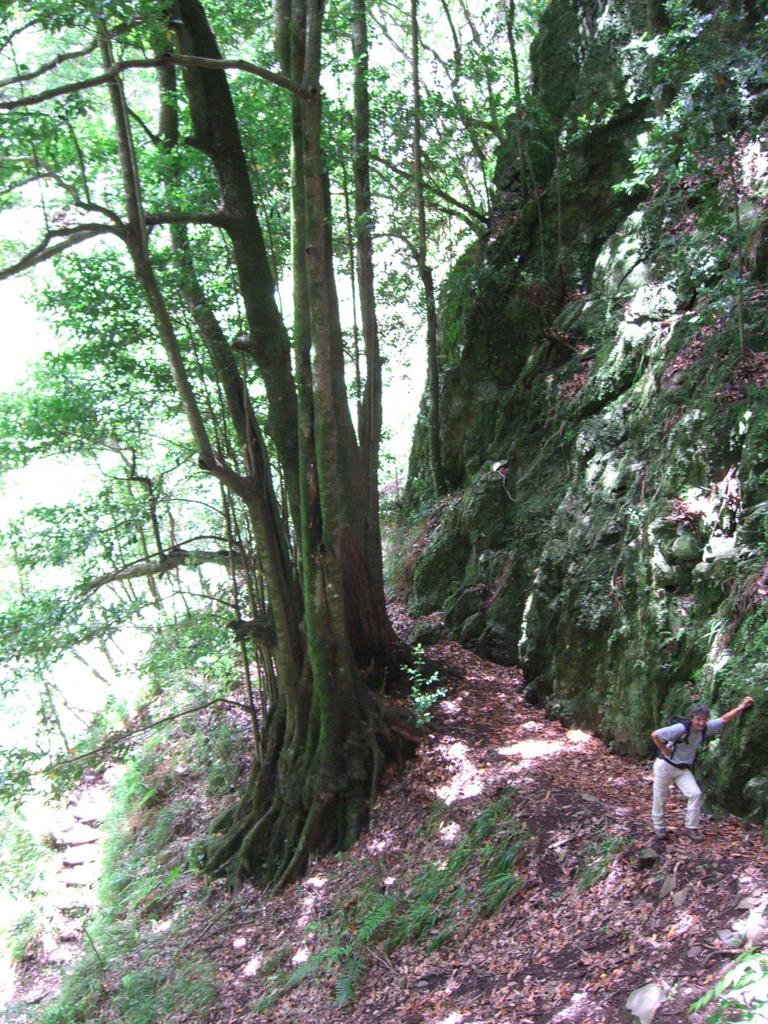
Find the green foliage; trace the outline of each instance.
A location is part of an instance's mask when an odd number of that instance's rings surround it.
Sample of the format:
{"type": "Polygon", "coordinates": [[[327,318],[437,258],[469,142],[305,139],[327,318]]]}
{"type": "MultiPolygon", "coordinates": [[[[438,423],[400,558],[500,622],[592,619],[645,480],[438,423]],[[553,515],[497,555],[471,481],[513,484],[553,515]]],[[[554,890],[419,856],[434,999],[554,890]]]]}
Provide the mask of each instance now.
{"type": "Polygon", "coordinates": [[[427,676],[428,669],[423,647],[418,643],[413,649],[413,659],[411,663],[405,666],[403,670],[409,681],[410,685],[411,703],[413,708],[415,721],[421,726],[427,725],[431,720],[433,707],[448,693],[445,689],[437,686],[439,679],[439,673],[437,669],[427,676]]]}
{"type": "Polygon", "coordinates": [[[269,988],[266,994],[256,1002],[254,1008],[257,1013],[263,1012],[275,1004],[278,1000],[308,979],[314,976],[327,965],[329,961],[334,959],[332,955],[333,951],[327,953],[312,955],[291,970],[282,969],[274,970],[274,961],[269,961],[262,969],[262,974],[267,976],[269,988]]]}
{"type": "Polygon", "coordinates": [[[194,736],[192,741],[201,744],[200,762],[206,766],[206,790],[213,799],[233,792],[238,775],[241,752],[241,738],[224,719],[214,732],[194,736]]]}
{"type": "Polygon", "coordinates": [[[379,939],[390,952],[413,941],[427,941],[430,949],[444,945],[460,927],[454,912],[460,912],[461,919],[492,916],[517,892],[521,884],[516,868],[525,850],[525,836],[514,818],[511,798],[505,795],[483,810],[471,823],[465,836],[442,866],[431,864],[417,873],[405,893],[370,893],[363,905],[366,912],[358,925],[367,942],[379,939]],[[469,895],[462,879],[471,868],[479,873],[479,884],[473,895],[469,895]]]}
{"type": "Polygon", "coordinates": [[[356,956],[350,956],[343,961],[335,982],[335,997],[337,1005],[343,1007],[353,1003],[367,973],[367,963],[362,959],[356,956]]]}
{"type": "Polygon", "coordinates": [[[612,864],[615,859],[627,845],[629,840],[625,837],[619,836],[608,836],[594,843],[584,852],[584,862],[578,873],[578,886],[582,889],[588,889],[604,879],[608,874],[612,864]]]}
{"type": "Polygon", "coordinates": [[[45,876],[50,854],[31,833],[25,820],[7,807],[0,810],[0,942],[4,944],[14,962],[21,962],[33,948],[46,912],[45,904],[47,893],[45,876]]]}
{"type": "Polygon", "coordinates": [[[45,855],[39,844],[21,818],[9,811],[3,811],[3,826],[0,832],[0,886],[5,893],[18,898],[22,896],[33,901],[41,892],[40,884],[43,874],[45,855]]]}
{"type": "Polygon", "coordinates": [[[230,690],[237,675],[236,651],[222,617],[221,610],[214,604],[193,613],[181,616],[174,621],[156,627],[153,631],[150,645],[140,665],[140,671],[147,680],[151,693],[164,692],[167,687],[181,684],[185,677],[192,675],[223,692],[230,690]]]}
{"type": "Polygon", "coordinates": [[[38,934],[40,923],[38,914],[32,910],[28,910],[11,923],[5,930],[6,943],[12,960],[15,964],[23,961],[38,934]]]}
{"type": "MultiPolygon", "coordinates": [[[[526,836],[515,819],[513,795],[506,794],[482,810],[469,824],[466,835],[442,864],[431,863],[417,872],[404,887],[373,882],[350,900],[335,916],[310,926],[315,934],[315,953],[291,972],[286,965],[287,951],[261,968],[267,982],[267,992],[255,1008],[261,1013],[306,978],[321,974],[334,977],[337,1002],[342,1006],[353,1003],[377,945],[389,954],[410,943],[420,943],[433,952],[454,941],[478,920],[494,915],[517,893],[523,884],[517,870],[526,849],[526,836]]],[[[431,831],[445,815],[446,805],[439,803],[425,828],[431,831]]]]}
{"type": "Polygon", "coordinates": [[[749,949],[739,956],[730,969],[699,999],[690,1006],[690,1013],[698,1012],[710,1006],[710,1011],[706,1018],[707,1024],[751,1024],[762,1017],[768,1007],[768,997],[766,993],[768,985],[768,954],[758,949],[749,949]]]}
{"type": "Polygon", "coordinates": [[[745,262],[745,223],[754,202],[760,203],[759,180],[750,174],[745,148],[761,117],[752,100],[765,80],[764,57],[767,36],[764,22],[752,33],[746,33],[731,10],[725,8],[709,13],[677,0],[664,6],[670,22],[666,32],[645,41],[648,60],[654,62],[658,96],[665,100],[634,152],[632,176],[614,187],[621,191],[652,190],[652,198],[646,215],[647,249],[654,249],[659,266],[679,293],[688,294],[706,289],[708,310],[712,317],[729,313],[737,299],[743,317],[746,298],[741,292],[748,284],[745,262]],[[723,53],[728,52],[728,62],[723,63],[723,53]]]}

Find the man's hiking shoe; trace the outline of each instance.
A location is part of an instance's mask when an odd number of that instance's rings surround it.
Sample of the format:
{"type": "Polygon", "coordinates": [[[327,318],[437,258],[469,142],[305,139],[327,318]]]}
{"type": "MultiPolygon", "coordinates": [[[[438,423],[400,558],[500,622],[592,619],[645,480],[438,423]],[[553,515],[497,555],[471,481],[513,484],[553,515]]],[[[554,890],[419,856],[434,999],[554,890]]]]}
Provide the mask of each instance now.
{"type": "Polygon", "coordinates": [[[668,835],[666,829],[662,828],[654,829],[655,838],[659,841],[667,841],[668,835]]]}
{"type": "Polygon", "coordinates": [[[699,829],[686,828],[686,833],[688,837],[692,842],[699,843],[703,841],[703,837],[699,829]]]}

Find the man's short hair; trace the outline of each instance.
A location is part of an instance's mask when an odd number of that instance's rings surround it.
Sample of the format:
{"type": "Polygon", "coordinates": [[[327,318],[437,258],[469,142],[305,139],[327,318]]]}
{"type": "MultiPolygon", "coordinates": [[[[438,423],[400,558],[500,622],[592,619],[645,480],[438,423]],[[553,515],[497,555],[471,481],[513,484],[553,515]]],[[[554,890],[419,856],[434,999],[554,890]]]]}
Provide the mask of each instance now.
{"type": "Polygon", "coordinates": [[[710,709],[706,705],[700,704],[695,704],[690,709],[688,717],[690,719],[697,715],[704,715],[708,720],[710,717],[710,709]]]}

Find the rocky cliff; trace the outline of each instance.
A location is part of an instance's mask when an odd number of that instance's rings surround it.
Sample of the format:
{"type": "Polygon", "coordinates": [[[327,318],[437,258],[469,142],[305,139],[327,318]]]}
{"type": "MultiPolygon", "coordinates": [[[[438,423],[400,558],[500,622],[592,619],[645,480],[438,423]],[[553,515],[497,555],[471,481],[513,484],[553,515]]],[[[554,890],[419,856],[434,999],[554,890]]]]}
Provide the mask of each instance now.
{"type": "Polygon", "coordinates": [[[588,725],[633,756],[650,752],[648,732],[699,697],[723,711],[751,692],[758,706],[708,751],[702,773],[720,804],[764,818],[768,805],[768,362],[765,223],[767,190],[765,33],[757,12],[736,6],[552,0],[532,49],[533,84],[528,109],[510,126],[508,146],[498,155],[497,203],[490,235],[465,253],[443,288],[441,306],[441,427],[451,496],[437,508],[431,503],[425,428],[416,430],[406,502],[426,515],[424,546],[410,579],[411,610],[420,615],[442,609],[446,625],[462,642],[503,663],[522,663],[531,697],[565,720],[588,725]]]}

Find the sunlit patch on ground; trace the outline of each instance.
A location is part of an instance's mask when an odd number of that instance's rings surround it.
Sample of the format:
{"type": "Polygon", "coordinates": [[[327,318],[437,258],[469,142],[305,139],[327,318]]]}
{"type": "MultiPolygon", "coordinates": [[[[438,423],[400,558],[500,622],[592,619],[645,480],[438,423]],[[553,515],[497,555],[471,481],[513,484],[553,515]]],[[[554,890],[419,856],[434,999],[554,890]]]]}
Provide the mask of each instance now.
{"type": "Polygon", "coordinates": [[[507,746],[498,748],[498,753],[504,756],[513,757],[522,757],[524,764],[542,757],[547,757],[562,750],[564,746],[563,741],[553,740],[526,740],[507,746]]]}
{"type": "MultiPolygon", "coordinates": [[[[579,746],[589,743],[591,739],[590,735],[582,730],[571,729],[566,732],[564,741],[559,739],[526,739],[497,749],[498,754],[504,757],[521,758],[521,764],[517,766],[518,770],[533,761],[558,754],[568,746],[579,746]]],[[[521,728],[528,732],[539,732],[541,727],[537,722],[525,722],[521,728]]]]}
{"type": "Polygon", "coordinates": [[[441,712],[447,716],[451,717],[460,713],[462,709],[460,699],[451,700],[447,699],[443,699],[440,703],[441,712]]]}
{"type": "Polygon", "coordinates": [[[453,766],[454,772],[453,776],[447,784],[437,788],[436,795],[448,805],[452,804],[458,800],[476,796],[482,793],[484,788],[483,773],[468,756],[468,748],[462,741],[447,742],[440,744],[440,750],[448,762],[453,766]]]}
{"type": "Polygon", "coordinates": [[[374,854],[381,854],[391,847],[392,843],[392,837],[390,833],[386,833],[382,838],[372,839],[367,844],[367,849],[374,854]]]}
{"type": "Polygon", "coordinates": [[[440,827],[439,833],[441,840],[447,844],[454,844],[461,832],[461,826],[456,822],[452,821],[444,824],[440,827]]]}
{"type": "Polygon", "coordinates": [[[305,880],[302,887],[302,896],[300,906],[300,911],[298,922],[300,927],[305,927],[314,915],[315,907],[322,892],[327,882],[327,877],[321,874],[317,874],[305,880]]]}
{"type": "Polygon", "coordinates": [[[319,890],[325,887],[327,883],[327,877],[324,875],[318,874],[304,880],[304,887],[311,887],[319,890]]]}
{"type": "Polygon", "coordinates": [[[253,977],[257,975],[262,966],[264,958],[261,954],[258,954],[250,959],[241,969],[243,975],[247,977],[253,977]]]}
{"type": "Polygon", "coordinates": [[[570,729],[566,731],[566,737],[569,743],[580,745],[581,744],[589,743],[593,738],[587,733],[578,729],[570,729]]]}
{"type": "Polygon", "coordinates": [[[587,993],[580,991],[573,994],[569,1004],[556,1014],[552,1019],[552,1024],[566,1024],[566,1022],[578,1019],[583,1019],[582,1012],[585,1008],[585,1002],[587,999],[587,993]]]}

